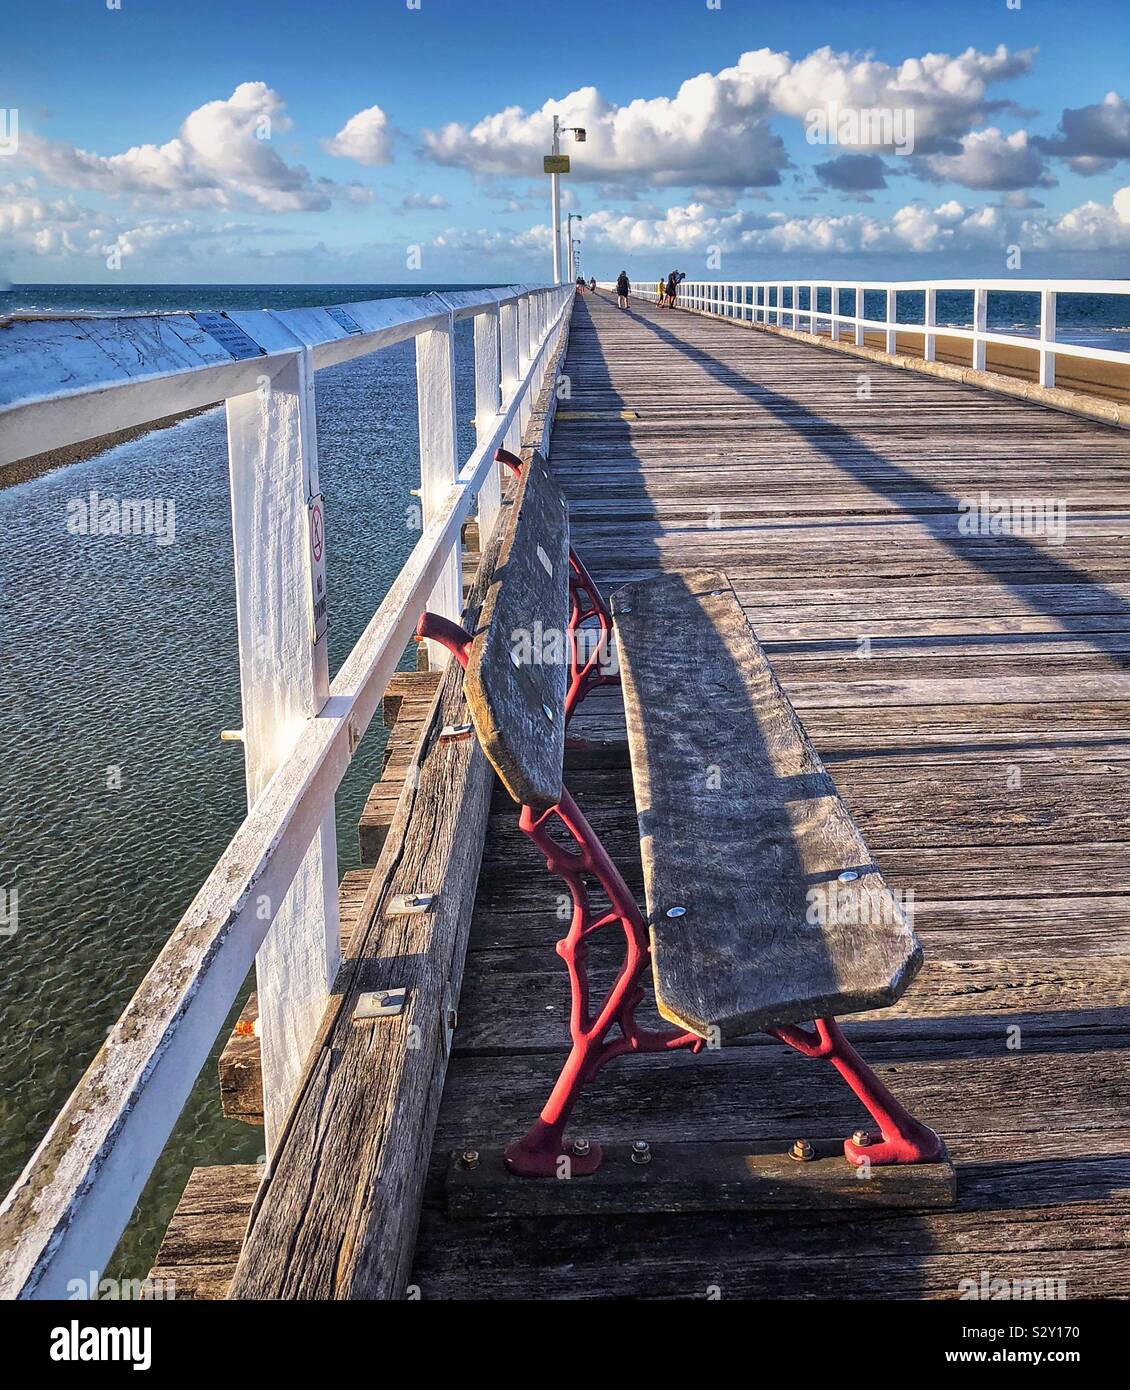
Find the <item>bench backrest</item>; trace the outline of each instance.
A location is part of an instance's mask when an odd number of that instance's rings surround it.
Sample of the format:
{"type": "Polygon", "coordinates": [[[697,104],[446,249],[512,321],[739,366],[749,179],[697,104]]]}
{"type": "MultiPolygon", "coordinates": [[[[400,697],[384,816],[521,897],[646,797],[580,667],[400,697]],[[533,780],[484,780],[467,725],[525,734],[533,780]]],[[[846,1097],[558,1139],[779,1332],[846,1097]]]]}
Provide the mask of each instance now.
{"type": "Polygon", "coordinates": [[[903,993],[922,960],[920,947],[898,899],[892,894],[753,633],[724,573],[690,571],[625,586],[613,596],[659,1010],[666,1019],[706,1036],[714,1028],[724,1037],[890,1005],[903,993]]]}
{"type": "Polygon", "coordinates": [[[467,663],[464,684],[466,700],[482,748],[514,801],[542,811],[560,801],[565,741],[565,705],[569,668],[569,524],[567,503],[538,452],[531,451],[522,470],[497,565],[482,608],[467,663]]]}

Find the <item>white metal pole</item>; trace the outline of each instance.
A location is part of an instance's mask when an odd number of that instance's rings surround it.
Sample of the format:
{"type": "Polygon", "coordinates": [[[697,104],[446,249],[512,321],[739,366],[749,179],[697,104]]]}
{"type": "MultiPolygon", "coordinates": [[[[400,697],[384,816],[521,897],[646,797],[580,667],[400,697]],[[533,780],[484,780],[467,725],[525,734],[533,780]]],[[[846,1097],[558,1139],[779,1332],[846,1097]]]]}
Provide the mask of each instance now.
{"type": "MultiPolygon", "coordinates": [[[[551,176],[551,206],[553,261],[553,284],[561,284],[560,208],[559,176],[555,171],[551,176]]],[[[555,157],[560,151],[559,131],[560,131],[558,116],[554,114],[553,119],[552,153],[555,157]]]]}

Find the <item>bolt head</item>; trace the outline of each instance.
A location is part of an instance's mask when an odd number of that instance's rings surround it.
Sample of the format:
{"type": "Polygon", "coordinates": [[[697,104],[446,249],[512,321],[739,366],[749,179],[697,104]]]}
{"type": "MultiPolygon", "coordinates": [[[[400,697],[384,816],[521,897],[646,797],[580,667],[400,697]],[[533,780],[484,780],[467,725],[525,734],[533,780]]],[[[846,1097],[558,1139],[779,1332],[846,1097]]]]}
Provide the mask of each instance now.
{"type": "Polygon", "coordinates": [[[815,1156],[815,1151],[811,1143],[806,1139],[796,1139],[789,1151],[789,1156],[798,1161],[811,1161],[815,1156]]]}
{"type": "Polygon", "coordinates": [[[855,1146],[860,1148],[869,1146],[871,1142],[871,1135],[867,1130],[861,1129],[856,1129],[851,1136],[851,1141],[855,1146]]]}
{"type": "Polygon", "coordinates": [[[631,1149],[631,1160],[634,1164],[641,1165],[650,1163],[652,1156],[648,1141],[639,1140],[633,1142],[631,1149]]]}
{"type": "Polygon", "coordinates": [[[463,1152],[460,1159],[461,1166],[466,1169],[473,1169],[479,1166],[480,1159],[479,1152],[472,1149],[463,1152]]]}
{"type": "Polygon", "coordinates": [[[580,1138],[573,1141],[572,1148],[573,1154],[578,1157],[585,1157],[589,1155],[591,1147],[589,1141],[584,1138],[580,1138]]]}

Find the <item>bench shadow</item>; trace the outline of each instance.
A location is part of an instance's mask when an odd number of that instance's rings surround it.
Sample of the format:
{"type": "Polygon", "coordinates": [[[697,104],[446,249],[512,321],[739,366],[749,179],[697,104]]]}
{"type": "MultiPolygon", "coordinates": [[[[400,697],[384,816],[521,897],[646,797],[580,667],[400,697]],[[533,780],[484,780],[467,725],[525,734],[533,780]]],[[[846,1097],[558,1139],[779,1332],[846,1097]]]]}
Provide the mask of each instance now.
{"type": "MultiPolygon", "coordinates": [[[[782,1212],[722,1216],[594,1217],[605,1259],[633,1261],[653,1296],[698,1296],[697,1279],[720,1284],[723,1297],[957,1297],[957,1279],[978,1277],[992,1252],[956,1259],[961,1243],[945,1237],[946,1214],[867,1210],[858,1215],[782,1212]],[[890,1282],[880,1274],[861,1288],[850,1269],[859,1267],[860,1250],[891,1265],[890,1282]],[[679,1245],[682,1288],[676,1286],[660,1253],[651,1272],[648,1253],[674,1242],[679,1245]],[[783,1269],[804,1252],[813,1261],[800,1279],[785,1278],[783,1269]],[[784,1262],[780,1272],[766,1273],[766,1257],[777,1248],[784,1262]]],[[[1030,611],[1053,617],[1061,631],[1020,637],[1035,645],[1096,638],[1092,629],[1047,601],[1043,586],[1075,584],[1103,592],[1105,611],[1130,622],[1130,604],[1085,571],[1022,538],[996,539],[1016,560],[1008,573],[990,567],[978,550],[962,543],[955,526],[959,497],[895,463],[833,420],[814,415],[810,405],[755,382],[657,321],[657,312],[632,309],[630,321],[759,407],[846,475],[883,498],[912,491],[937,511],[914,512],[915,522],[993,585],[1016,592],[1030,611]],[[1016,578],[1027,569],[1040,578],[1016,578]]],[[[960,1135],[950,1148],[958,1167],[959,1210],[1039,1209],[1100,1200],[1127,1185],[1126,1155],[1078,1154],[1071,1148],[1033,1160],[1008,1156],[988,1164],[960,1135]]],[[[596,457],[602,441],[623,469],[626,460],[640,462],[620,410],[629,404],[616,388],[596,329],[590,297],[578,295],[567,364],[577,410],[599,409],[599,425],[586,425],[584,452],[566,458],[572,425],[566,419],[556,426],[550,464],[571,503],[598,498],[579,472],[581,457],[596,457]]],[[[986,1062],[987,1042],[955,1037],[954,1018],[924,1020],[915,1033],[910,1067],[891,1066],[880,1023],[848,1028],[864,1049],[875,1045],[886,1061],[877,1068],[928,1125],[948,1090],[976,1085],[971,1069],[986,1062]],[[922,1080],[914,1080],[915,1065],[932,1061],[950,1068],[946,1084],[927,1066],[922,1080]]],[[[625,579],[679,571],[669,557],[647,542],[663,533],[642,472],[618,474],[612,485],[617,502],[629,499],[639,507],[632,520],[630,576],[585,554],[585,520],[574,521],[574,542],[606,593],[625,579]]],[[[675,1064],[669,1081],[678,1093],[683,1132],[662,1134],[667,1140],[711,1137],[696,1123],[693,1069],[675,1064]]],[[[772,820],[780,877],[803,886],[806,873],[783,808],[772,820]]],[[[1054,1261],[1029,1252],[1014,1255],[1004,1235],[995,1256],[1001,1275],[1055,1275],[1054,1261]]],[[[740,679],[725,645],[707,630],[699,633],[692,660],[710,663],[720,680],[740,679]]],[[[828,1065],[790,1054],[795,1078],[795,1124],[820,1135],[820,1117],[806,1111],[807,1069],[828,1065]]],[[[733,1105],[755,1117],[760,1047],[748,1047],[749,1071],[733,1105]]],[[[1023,1154],[1023,1098],[1013,1093],[999,1130],[1012,1132],[1010,1147],[1023,1154]]],[[[633,1059],[627,1058],[589,1088],[614,1085],[617,1097],[629,1094],[633,1059]]],[[[766,741],[751,707],[749,757],[767,758],[766,741]]],[[[1093,645],[1116,667],[1130,667],[1130,653],[1113,652],[1098,640],[1093,645]]],[[[573,1249],[559,1222],[554,1222],[553,1252],[560,1257],[573,1249]]],[[[1091,1027],[1072,1009],[1055,1014],[1066,1030],[1091,1027]]],[[[970,1028],[990,1020],[1005,1031],[1011,1015],[970,1017],[970,1028]]],[[[545,1223],[527,1225],[530,1241],[545,1241],[545,1223]]],[[[1071,1050],[1048,1047],[1033,1038],[1031,1053],[1071,1050]]],[[[804,787],[783,790],[783,797],[814,790],[808,778],[804,787]]],[[[593,1245],[592,1233],[577,1237],[577,1249],[593,1245]]],[[[1087,747],[1094,741],[1079,739],[1053,745],[1087,747]]],[[[710,840],[708,815],[702,822],[703,845],[710,840]]],[[[1052,1015],[1041,1015],[1041,1034],[1052,1024],[1052,1015]]],[[[903,750],[928,756],[931,746],[903,750]]],[[[613,301],[597,313],[617,314],[613,301]]],[[[972,745],[982,753],[997,746],[972,745]]]]}

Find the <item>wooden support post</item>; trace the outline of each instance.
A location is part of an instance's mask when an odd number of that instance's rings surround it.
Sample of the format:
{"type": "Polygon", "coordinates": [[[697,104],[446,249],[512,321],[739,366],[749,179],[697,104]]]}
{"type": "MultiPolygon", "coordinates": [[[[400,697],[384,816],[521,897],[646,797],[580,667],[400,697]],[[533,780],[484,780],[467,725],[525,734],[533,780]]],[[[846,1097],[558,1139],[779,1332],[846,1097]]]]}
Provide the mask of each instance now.
{"type": "MultiPolygon", "coordinates": [[[[476,441],[481,444],[493,432],[500,406],[500,380],[499,310],[493,308],[474,317],[475,405],[476,441]]],[[[500,507],[500,464],[489,471],[480,489],[478,499],[478,515],[481,551],[486,547],[498,516],[500,507]]]]}
{"type": "Polygon", "coordinates": [[[924,319],[924,333],[923,354],[925,362],[933,362],[936,358],[936,334],[931,331],[937,322],[936,309],[936,289],[928,288],[925,292],[924,319]]]}
{"type": "Polygon", "coordinates": [[[983,338],[979,336],[987,330],[987,290],[983,288],[975,288],[974,293],[973,328],[976,335],[973,341],[972,363],[974,370],[984,371],[986,367],[986,344],[983,338]]]}
{"type": "MultiPolygon", "coordinates": [[[[458,471],[457,426],[454,380],[454,323],[451,318],[444,326],[420,333],[416,339],[416,357],[422,508],[425,528],[441,509],[454,483],[458,471]]],[[[461,544],[457,538],[429,597],[427,608],[458,623],[462,611],[461,544]]],[[[428,642],[429,669],[443,669],[448,659],[447,652],[439,643],[428,642]]]]}
{"type": "Polygon", "coordinates": [[[1042,344],[1039,356],[1039,385],[1052,389],[1055,385],[1056,360],[1054,351],[1042,345],[1055,342],[1057,330],[1057,296],[1055,291],[1046,289],[1041,292],[1040,338],[1042,344]]]}
{"type": "MultiPolygon", "coordinates": [[[[257,391],[227,399],[227,414],[247,797],[252,806],[289,750],[303,725],[319,711],[329,691],[326,639],[325,520],[318,480],[313,374],[308,350],[292,355],[272,378],[264,377],[257,391]]],[[[262,904],[274,921],[255,961],[260,1007],[267,1153],[272,1153],[340,962],[335,822],[329,810],[282,904],[262,904]]]]}
{"type": "Polygon", "coordinates": [[[886,303],[885,312],[885,349],[888,354],[893,355],[897,352],[897,331],[896,327],[897,305],[897,291],[892,288],[887,288],[885,298],[886,303]]]}

